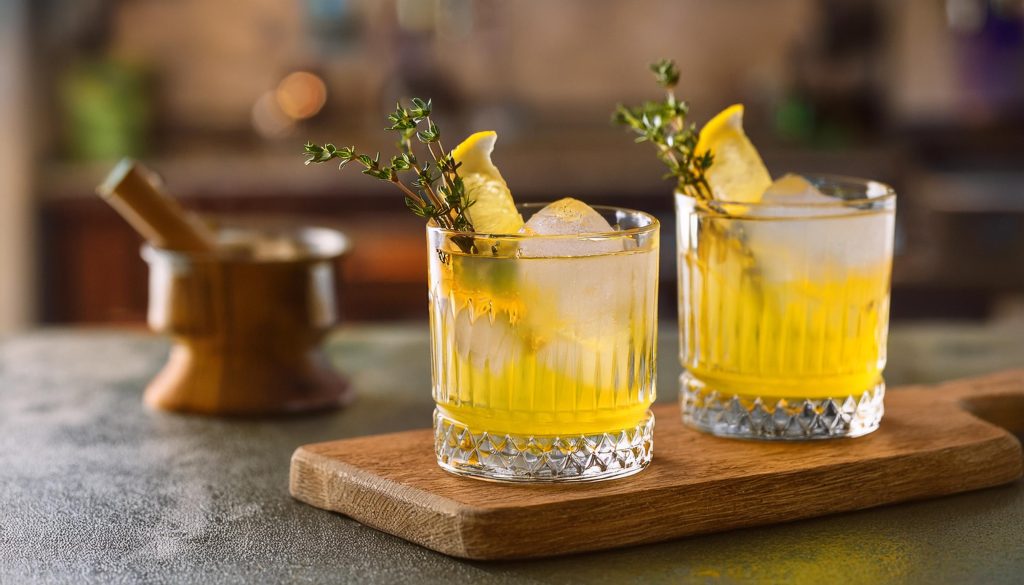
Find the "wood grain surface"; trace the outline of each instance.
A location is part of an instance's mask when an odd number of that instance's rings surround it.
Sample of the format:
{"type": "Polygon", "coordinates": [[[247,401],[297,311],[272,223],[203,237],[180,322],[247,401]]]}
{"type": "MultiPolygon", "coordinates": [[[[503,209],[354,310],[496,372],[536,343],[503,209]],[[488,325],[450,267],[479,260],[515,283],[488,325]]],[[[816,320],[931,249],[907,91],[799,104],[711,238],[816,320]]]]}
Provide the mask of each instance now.
{"type": "Polygon", "coordinates": [[[879,430],[863,438],[791,443],[742,441],[705,435],[682,426],[677,405],[658,405],[653,464],[636,476],[603,482],[554,485],[503,484],[458,477],[442,471],[435,462],[431,430],[427,429],[307,445],[297,449],[292,458],[290,487],[293,497],[320,508],[339,512],[367,525],[452,556],[475,559],[504,559],[540,557],[648,543],[686,536],[784,522],[912,500],[925,499],[1007,483],[1022,476],[1022,447],[1010,431],[1024,431],[1024,369],[934,386],[897,388],[886,395],[886,415],[879,430]]]}
{"type": "Polygon", "coordinates": [[[332,367],[322,341],[339,319],[335,299],[335,272],[347,246],[340,232],[295,224],[287,220],[253,220],[229,222],[220,233],[225,240],[238,242],[212,253],[183,253],[146,246],[142,254],[150,265],[150,297],[148,321],[153,330],[171,335],[174,343],[167,363],[146,389],[144,402],[153,408],[218,416],[269,416],[341,407],[354,397],[346,378],[332,367]],[[265,256],[256,253],[261,243],[285,249],[265,256]]]}

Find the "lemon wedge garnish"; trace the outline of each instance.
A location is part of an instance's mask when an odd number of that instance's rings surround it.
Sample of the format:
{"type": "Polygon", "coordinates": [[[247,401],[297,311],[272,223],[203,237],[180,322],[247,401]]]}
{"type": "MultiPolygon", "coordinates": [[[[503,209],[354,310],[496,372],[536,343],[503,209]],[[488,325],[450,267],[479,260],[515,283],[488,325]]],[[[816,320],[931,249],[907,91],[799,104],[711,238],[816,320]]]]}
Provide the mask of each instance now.
{"type": "Polygon", "coordinates": [[[473,202],[466,212],[476,232],[487,234],[515,234],[523,227],[524,223],[522,216],[516,209],[511,193],[505,181],[491,160],[491,156],[497,137],[495,131],[485,131],[475,133],[467,138],[452,151],[452,155],[457,162],[461,163],[459,174],[463,181],[468,199],[473,202]]]}
{"type": "Polygon", "coordinates": [[[744,132],[742,123],[744,108],[740,103],[726,108],[704,125],[700,132],[695,152],[699,154],[709,150],[714,154],[713,165],[705,172],[714,199],[742,203],[755,203],[760,201],[764,192],[772,183],[770,175],[758,152],[744,132]]]}

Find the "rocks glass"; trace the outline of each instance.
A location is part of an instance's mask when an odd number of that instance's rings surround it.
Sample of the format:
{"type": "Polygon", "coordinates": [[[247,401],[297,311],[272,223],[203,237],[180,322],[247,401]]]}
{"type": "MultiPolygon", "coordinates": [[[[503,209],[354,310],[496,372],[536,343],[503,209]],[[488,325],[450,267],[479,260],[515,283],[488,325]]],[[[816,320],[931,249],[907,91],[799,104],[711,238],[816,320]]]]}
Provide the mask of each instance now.
{"type": "MultiPolygon", "coordinates": [[[[654,419],[648,408],[655,397],[659,223],[647,213],[609,207],[594,207],[615,229],[609,233],[555,236],[466,234],[428,226],[429,300],[436,459],[442,468],[457,474],[495,480],[546,482],[598,480],[629,475],[641,470],[651,461],[654,419]]],[[[543,207],[537,204],[518,207],[527,219],[543,207]]]]}
{"type": "Polygon", "coordinates": [[[684,423],[715,435],[757,439],[817,439],[860,436],[877,429],[883,413],[884,382],[881,375],[885,363],[895,206],[894,190],[878,182],[834,177],[811,177],[810,182],[819,192],[813,200],[777,198],[757,203],[703,202],[681,194],[676,194],[681,360],[686,372],[681,379],[681,401],[684,423]]]}

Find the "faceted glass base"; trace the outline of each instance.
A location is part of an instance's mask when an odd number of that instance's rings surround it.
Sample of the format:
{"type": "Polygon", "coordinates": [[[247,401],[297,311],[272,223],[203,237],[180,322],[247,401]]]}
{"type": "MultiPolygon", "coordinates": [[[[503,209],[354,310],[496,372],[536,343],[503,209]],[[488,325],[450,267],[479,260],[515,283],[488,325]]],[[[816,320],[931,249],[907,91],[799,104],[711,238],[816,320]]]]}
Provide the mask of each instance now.
{"type": "Polygon", "coordinates": [[[683,423],[711,434],[724,437],[771,440],[794,440],[825,439],[862,436],[877,429],[883,415],[884,382],[879,380],[878,384],[858,395],[840,396],[829,398],[762,398],[755,395],[721,394],[686,372],[681,377],[680,391],[683,423]]]}
{"type": "Polygon", "coordinates": [[[547,482],[592,481],[624,477],[639,472],[650,463],[652,457],[654,417],[648,410],[645,418],[634,427],[606,433],[557,436],[538,436],[482,432],[473,432],[464,425],[434,410],[435,450],[438,464],[449,472],[481,479],[520,482],[547,482]]]}

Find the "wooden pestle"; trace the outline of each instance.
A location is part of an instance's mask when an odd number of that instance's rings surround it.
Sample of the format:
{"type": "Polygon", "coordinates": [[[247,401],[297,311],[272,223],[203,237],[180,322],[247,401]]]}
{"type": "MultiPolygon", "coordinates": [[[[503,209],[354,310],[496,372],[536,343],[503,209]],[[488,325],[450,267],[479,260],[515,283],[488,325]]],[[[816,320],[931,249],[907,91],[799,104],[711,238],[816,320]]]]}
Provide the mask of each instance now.
{"type": "Polygon", "coordinates": [[[213,233],[196,218],[184,210],[177,201],[157,188],[153,177],[153,173],[132,159],[126,158],[119,162],[96,191],[138,232],[155,247],[171,250],[190,252],[213,252],[216,248],[216,239],[213,233]]]}

